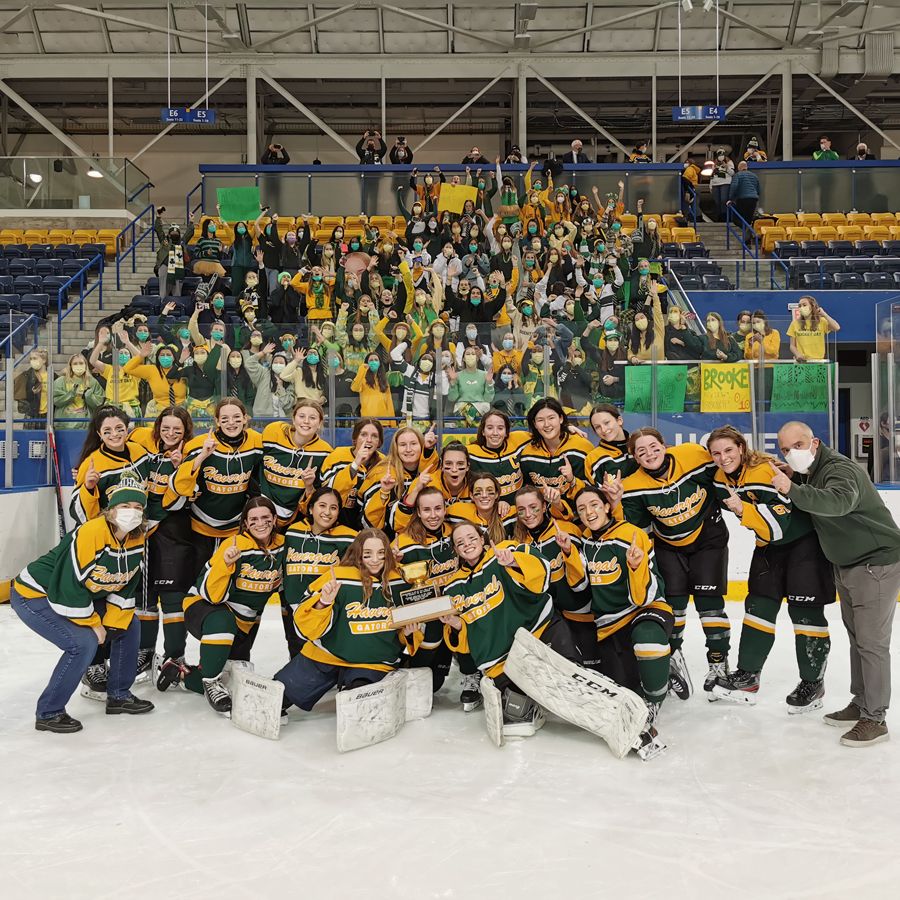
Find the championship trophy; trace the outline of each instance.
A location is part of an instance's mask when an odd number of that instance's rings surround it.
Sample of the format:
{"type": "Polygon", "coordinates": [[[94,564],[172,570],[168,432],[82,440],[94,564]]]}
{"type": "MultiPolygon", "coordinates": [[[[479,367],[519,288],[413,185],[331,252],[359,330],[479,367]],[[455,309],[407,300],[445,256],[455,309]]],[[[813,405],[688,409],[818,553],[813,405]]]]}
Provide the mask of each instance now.
{"type": "Polygon", "coordinates": [[[426,585],[430,572],[430,564],[428,560],[415,561],[397,566],[404,579],[411,587],[401,591],[395,600],[392,612],[393,626],[399,629],[410,623],[417,622],[423,623],[435,620],[443,616],[457,614],[449,596],[439,596],[435,585],[426,585]]]}

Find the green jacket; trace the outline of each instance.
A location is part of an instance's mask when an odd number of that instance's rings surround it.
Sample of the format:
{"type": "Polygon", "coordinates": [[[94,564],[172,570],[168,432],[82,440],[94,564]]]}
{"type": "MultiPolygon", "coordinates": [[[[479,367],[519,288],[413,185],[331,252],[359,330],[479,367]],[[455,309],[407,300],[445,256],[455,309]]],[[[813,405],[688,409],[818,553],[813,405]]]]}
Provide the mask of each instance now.
{"type": "MultiPolygon", "coordinates": [[[[164,229],[162,219],[157,216],[154,227],[158,241],[157,257],[155,269],[167,261],[171,244],[168,238],[168,229],[164,229]]],[[[186,250],[195,230],[194,223],[189,223],[182,236],[182,244],[186,250]]]]}
{"type": "Polygon", "coordinates": [[[900,530],[863,468],[836,451],[820,444],[809,472],[806,476],[795,473],[789,496],[795,507],[810,514],[825,555],[835,566],[852,567],[864,565],[885,566],[900,562],[900,530]]]}

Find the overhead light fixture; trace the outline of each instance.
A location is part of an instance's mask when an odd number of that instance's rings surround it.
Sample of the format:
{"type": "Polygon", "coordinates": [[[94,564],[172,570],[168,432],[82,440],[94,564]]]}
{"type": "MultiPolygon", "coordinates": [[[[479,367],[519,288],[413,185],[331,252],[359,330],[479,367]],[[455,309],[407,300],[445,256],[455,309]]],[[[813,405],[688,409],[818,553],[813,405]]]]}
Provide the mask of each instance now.
{"type": "Polygon", "coordinates": [[[704,163],[701,172],[701,176],[712,176],[714,169],[714,161],[708,158],[704,163]]]}
{"type": "Polygon", "coordinates": [[[844,4],[834,13],[834,17],[845,17],[849,15],[861,6],[867,0],[845,0],[844,4]]]}
{"type": "Polygon", "coordinates": [[[514,37],[514,46],[516,50],[527,50],[530,48],[531,34],[526,32],[527,33],[517,34],[514,37]]]}
{"type": "Polygon", "coordinates": [[[536,16],[538,5],[537,3],[520,3],[518,6],[518,19],[533,20],[536,16]]]}
{"type": "Polygon", "coordinates": [[[692,0],[682,0],[681,5],[685,12],[689,12],[693,10],[693,5],[692,0]]]}
{"type": "Polygon", "coordinates": [[[703,4],[703,8],[705,12],[710,12],[715,5],[715,0],[704,0],[703,4]]]}
{"type": "Polygon", "coordinates": [[[87,173],[88,177],[97,178],[102,178],[103,174],[99,171],[91,167],[90,167],[87,173]]]}
{"type": "Polygon", "coordinates": [[[42,174],[36,173],[29,173],[29,180],[35,184],[38,184],[42,182],[43,178],[42,174]]]}

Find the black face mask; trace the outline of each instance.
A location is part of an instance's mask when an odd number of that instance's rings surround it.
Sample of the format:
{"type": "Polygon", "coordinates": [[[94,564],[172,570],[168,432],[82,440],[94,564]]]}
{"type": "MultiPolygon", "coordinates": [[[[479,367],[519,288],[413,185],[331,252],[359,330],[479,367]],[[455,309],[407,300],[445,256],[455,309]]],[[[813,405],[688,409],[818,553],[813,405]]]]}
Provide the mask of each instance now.
{"type": "Polygon", "coordinates": [[[181,238],[180,234],[170,234],[169,236],[170,242],[177,245],[181,243],[181,238]]]}

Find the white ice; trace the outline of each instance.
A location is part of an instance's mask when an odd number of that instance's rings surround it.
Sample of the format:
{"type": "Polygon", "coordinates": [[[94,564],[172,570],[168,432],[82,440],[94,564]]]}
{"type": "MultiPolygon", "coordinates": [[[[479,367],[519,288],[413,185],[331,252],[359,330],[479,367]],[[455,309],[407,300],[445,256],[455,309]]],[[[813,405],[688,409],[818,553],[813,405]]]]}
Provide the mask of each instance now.
{"type": "MultiPolygon", "coordinates": [[[[2,824],[0,828],[1,896],[7,900],[50,898],[219,900],[292,897],[321,900],[565,898],[795,900],[802,898],[897,898],[900,892],[900,739],[860,751],[839,745],[840,730],[823,724],[820,713],[788,717],[783,697],[797,684],[793,634],[783,609],[756,708],[708,702],[701,692],[688,701],[666,700],[659,725],[669,753],[649,763],[615,759],[598,739],[552,717],[538,735],[497,749],[487,741],[482,712],[465,715],[458,706],[458,672],[438,695],[431,718],[409,724],[390,742],[348,754],[337,754],[332,696],[312,714],[295,712],[275,743],[239,731],[211,710],[202,697],[139,685],[135,692],[154,701],[157,710],[142,717],[105,717],[102,704],[75,696],[68,711],[85,724],[79,735],[36,733],[33,706],[56,660],[57,650],[28,630],[7,606],[0,608],[2,824]]],[[[825,711],[842,707],[849,700],[847,639],[836,605],[828,610],[833,642],[825,711]]],[[[268,608],[254,653],[257,672],[271,675],[287,658],[277,608],[268,608]]],[[[697,686],[705,669],[699,622],[690,610],[685,652],[697,686]]],[[[728,603],[736,641],[742,607],[728,603]]]]}

